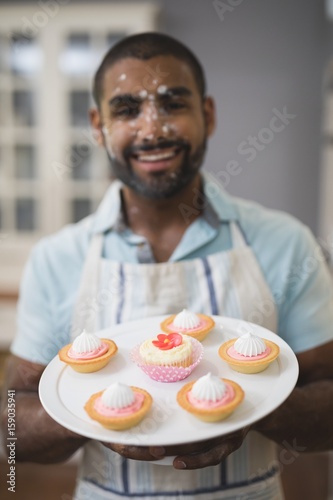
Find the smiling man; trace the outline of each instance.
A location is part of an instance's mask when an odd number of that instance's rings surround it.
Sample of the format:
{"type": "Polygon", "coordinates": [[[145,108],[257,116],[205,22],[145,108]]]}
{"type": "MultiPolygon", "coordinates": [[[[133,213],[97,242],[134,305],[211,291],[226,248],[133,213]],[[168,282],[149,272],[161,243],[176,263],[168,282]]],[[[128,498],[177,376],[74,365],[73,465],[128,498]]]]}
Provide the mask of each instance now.
{"type": "Polygon", "coordinates": [[[212,131],[214,124],[213,104],[211,99],[204,97],[193,77],[193,73],[188,64],[179,64],[179,60],[170,55],[162,57],[151,57],[147,62],[130,57],[116,62],[111,67],[108,57],[99,72],[105,71],[103,87],[95,86],[95,95],[99,103],[99,109],[92,111],[92,125],[101,132],[100,136],[106,148],[114,175],[137,193],[151,199],[162,199],[169,198],[179,193],[194,180],[202,163],[206,147],[206,138],[212,131]],[[158,67],[162,70],[163,78],[153,79],[148,90],[143,87],[148,67],[158,67]]]}
{"type": "MultiPolygon", "coordinates": [[[[16,391],[17,459],[44,462],[62,461],[83,445],[84,453],[75,498],[96,500],[127,498],[173,498],[270,500],[283,498],[275,452],[275,442],[294,452],[331,449],[333,445],[333,426],[331,420],[333,409],[333,318],[332,287],[323,257],[308,229],[288,215],[264,209],[256,204],[232,198],[200,173],[208,140],[215,128],[214,102],[206,93],[204,76],[200,63],[188,48],[170,37],[153,32],[124,38],[107,53],[96,74],[94,84],[95,109],[91,110],[91,122],[99,144],[105,149],[115,178],[96,213],[79,223],[65,228],[59,233],[40,242],[32,253],[22,282],[17,332],[7,373],[8,389],[16,391]],[[265,419],[230,435],[210,440],[189,445],[160,448],[125,446],[88,440],[58,425],[43,410],[37,395],[38,382],[47,363],[84,328],[94,331],[134,319],[179,312],[184,307],[198,313],[219,314],[257,322],[279,334],[296,352],[300,369],[298,385],[284,404],[265,419]],[[174,455],[173,466],[160,466],[149,462],[174,455]],[[302,273],[310,257],[316,265],[302,273]],[[186,205],[188,217],[180,209],[186,205]]],[[[4,407],[3,420],[6,429],[6,411],[4,407]]]]}

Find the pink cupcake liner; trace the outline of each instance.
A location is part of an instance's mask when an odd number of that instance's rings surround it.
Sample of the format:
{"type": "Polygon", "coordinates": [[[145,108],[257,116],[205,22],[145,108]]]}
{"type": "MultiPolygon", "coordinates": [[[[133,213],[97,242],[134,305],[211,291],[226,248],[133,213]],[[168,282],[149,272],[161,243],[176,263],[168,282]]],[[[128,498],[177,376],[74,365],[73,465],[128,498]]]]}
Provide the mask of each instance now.
{"type": "Polygon", "coordinates": [[[186,367],[171,366],[151,365],[145,363],[142,359],[139,352],[140,344],[134,347],[131,352],[131,360],[145,373],[152,379],[161,382],[176,382],[184,379],[188,377],[200,362],[203,356],[203,352],[204,350],[202,344],[198,340],[191,338],[193,353],[192,351],[193,362],[190,366],[186,367]]]}

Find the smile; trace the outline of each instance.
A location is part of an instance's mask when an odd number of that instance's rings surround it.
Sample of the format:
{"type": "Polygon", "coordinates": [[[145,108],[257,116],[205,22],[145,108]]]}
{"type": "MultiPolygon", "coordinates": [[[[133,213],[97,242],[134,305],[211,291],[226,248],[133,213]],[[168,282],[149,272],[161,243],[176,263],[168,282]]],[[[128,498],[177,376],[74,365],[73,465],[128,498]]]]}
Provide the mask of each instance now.
{"type": "Polygon", "coordinates": [[[153,153],[145,153],[137,155],[136,158],[138,161],[145,162],[154,162],[163,161],[171,159],[175,157],[179,151],[180,150],[175,150],[171,151],[168,151],[156,153],[152,152],[153,153]]]}

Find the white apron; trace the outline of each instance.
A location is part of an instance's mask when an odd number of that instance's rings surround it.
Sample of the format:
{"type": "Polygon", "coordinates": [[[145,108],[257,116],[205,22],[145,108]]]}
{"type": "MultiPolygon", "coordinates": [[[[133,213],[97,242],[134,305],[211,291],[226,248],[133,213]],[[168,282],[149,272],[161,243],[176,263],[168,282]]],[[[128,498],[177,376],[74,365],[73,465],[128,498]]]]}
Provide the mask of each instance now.
{"type": "MultiPolygon", "coordinates": [[[[184,308],[200,313],[223,315],[255,322],[273,331],[277,331],[277,314],[272,295],[251,248],[247,245],[241,230],[235,223],[231,222],[230,227],[233,245],[232,249],[192,260],[151,264],[134,264],[103,259],[103,234],[98,234],[93,237],[84,267],[78,298],[73,320],[73,338],[85,327],[92,331],[107,328],[115,324],[151,316],[176,313],[184,308]]],[[[125,498],[142,499],[149,498],[164,499],[229,500],[283,500],[275,453],[274,444],[255,432],[250,432],[240,449],[218,466],[190,471],[175,470],[172,466],[157,465],[141,461],[127,460],[95,441],[86,443],[74,500],[100,500],[125,498]]]]}

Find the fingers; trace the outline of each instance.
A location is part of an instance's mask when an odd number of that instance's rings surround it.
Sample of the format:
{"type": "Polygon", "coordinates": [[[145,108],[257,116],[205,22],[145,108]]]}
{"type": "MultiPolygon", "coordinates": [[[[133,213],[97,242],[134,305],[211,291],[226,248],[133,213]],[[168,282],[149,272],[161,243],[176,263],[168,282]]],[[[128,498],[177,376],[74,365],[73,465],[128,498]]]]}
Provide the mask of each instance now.
{"type": "Polygon", "coordinates": [[[227,458],[230,454],[238,449],[241,445],[249,429],[250,428],[245,428],[227,436],[197,444],[201,445],[201,449],[195,453],[185,454],[181,454],[174,459],[173,464],[174,468],[179,469],[194,469],[217,465],[227,458]]]}
{"type": "Polygon", "coordinates": [[[113,451],[117,453],[125,458],[137,460],[149,461],[161,459],[165,457],[165,451],[163,447],[143,447],[133,446],[111,443],[103,443],[102,444],[113,451]]]}
{"type": "Polygon", "coordinates": [[[165,455],[167,456],[188,455],[192,454],[199,453],[204,449],[205,449],[209,446],[206,446],[206,442],[196,442],[190,444],[169,446],[165,447],[165,455]]]}
{"type": "Polygon", "coordinates": [[[120,455],[125,458],[137,460],[150,460],[152,459],[149,453],[149,450],[145,447],[126,446],[121,444],[107,443],[103,443],[104,445],[120,455]]]}
{"type": "Polygon", "coordinates": [[[164,447],[143,447],[133,446],[111,443],[101,443],[105,446],[122,456],[129,459],[148,461],[155,461],[164,457],[177,455],[173,462],[174,469],[194,469],[217,465],[229,455],[240,447],[250,427],[247,427],[228,435],[200,442],[197,442],[185,445],[179,445],[164,447]]]}
{"type": "Polygon", "coordinates": [[[235,450],[233,442],[227,441],[211,449],[194,454],[190,455],[183,455],[176,457],[173,463],[174,468],[179,469],[195,469],[218,465],[222,461],[230,454],[235,450]]]}

